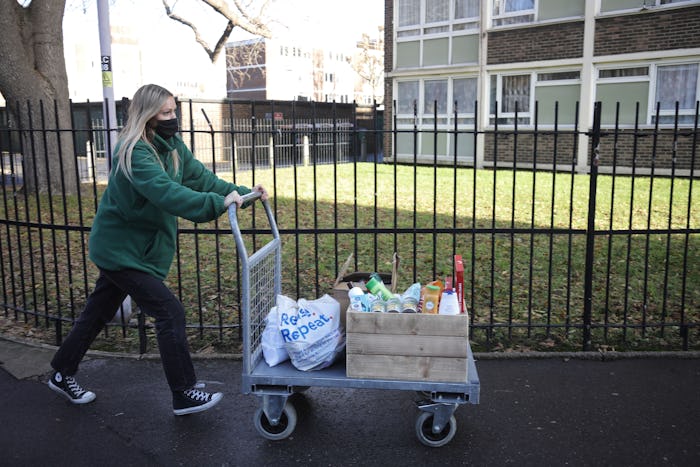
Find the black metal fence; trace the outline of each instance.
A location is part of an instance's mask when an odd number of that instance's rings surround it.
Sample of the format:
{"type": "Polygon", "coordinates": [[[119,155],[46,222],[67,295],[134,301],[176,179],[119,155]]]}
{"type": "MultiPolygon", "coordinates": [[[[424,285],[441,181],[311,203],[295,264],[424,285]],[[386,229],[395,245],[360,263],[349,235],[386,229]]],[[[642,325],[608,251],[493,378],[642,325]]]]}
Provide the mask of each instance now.
{"type": "MultiPolygon", "coordinates": [[[[187,101],[181,103],[183,137],[199,158],[220,176],[245,185],[264,183],[269,189],[283,244],[283,292],[289,296],[313,298],[329,291],[345,260],[352,254],[351,270],[389,272],[394,251],[400,256],[397,290],[452,275],[454,254],[464,257],[466,301],[469,309],[473,346],[483,350],[618,349],[686,350],[700,348],[700,198],[697,187],[697,117],[694,126],[601,128],[598,117],[592,128],[480,127],[384,129],[379,111],[310,103],[303,113],[294,103],[285,103],[285,117],[280,119],[274,103],[202,103],[187,101]],[[456,149],[450,158],[421,154],[422,147],[415,143],[413,155],[392,154],[397,139],[408,134],[415,138],[449,134],[458,149],[461,137],[473,144],[467,163],[456,149]],[[204,125],[195,121],[196,107],[203,105],[204,125]],[[367,141],[372,142],[375,156],[367,163],[367,141]],[[378,163],[382,144],[387,146],[382,163],[378,163]],[[237,118],[248,126],[235,125],[237,118]]],[[[58,344],[82,309],[97,272],[87,258],[87,235],[106,179],[99,177],[101,129],[88,117],[51,128],[8,118],[0,111],[0,168],[3,178],[0,224],[0,274],[5,325],[58,344]],[[67,131],[87,144],[75,144],[79,175],[62,193],[24,185],[26,158],[42,159],[41,144],[31,144],[67,131]]],[[[235,350],[240,341],[238,305],[240,272],[226,218],[206,225],[179,222],[178,253],[168,281],[189,311],[188,323],[196,349],[235,350]]],[[[148,319],[138,314],[109,325],[98,345],[144,352],[154,340],[148,319]]],[[[261,210],[242,211],[243,231],[253,250],[266,236],[261,210]]]]}

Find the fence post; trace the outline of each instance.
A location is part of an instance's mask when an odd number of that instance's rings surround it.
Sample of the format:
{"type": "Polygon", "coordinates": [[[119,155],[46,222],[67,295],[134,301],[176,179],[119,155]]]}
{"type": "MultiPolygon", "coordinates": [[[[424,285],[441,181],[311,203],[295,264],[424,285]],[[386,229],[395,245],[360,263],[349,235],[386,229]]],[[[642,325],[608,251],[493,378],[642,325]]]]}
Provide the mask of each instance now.
{"type": "Polygon", "coordinates": [[[269,167],[272,168],[275,166],[274,155],[274,138],[272,134],[268,137],[268,151],[269,167]]]}
{"type": "Polygon", "coordinates": [[[309,166],[310,162],[309,156],[310,156],[309,138],[308,135],[304,135],[303,138],[303,147],[302,151],[303,157],[303,165],[305,166],[309,166]]]}
{"type": "Polygon", "coordinates": [[[601,109],[602,103],[599,101],[595,103],[594,112],[593,126],[590,134],[592,151],[591,155],[589,189],[589,196],[586,238],[586,249],[584,279],[583,339],[583,350],[587,351],[591,350],[592,344],[591,340],[592,308],[593,271],[594,257],[595,233],[595,220],[596,206],[598,166],[600,161],[601,115],[601,109]]]}

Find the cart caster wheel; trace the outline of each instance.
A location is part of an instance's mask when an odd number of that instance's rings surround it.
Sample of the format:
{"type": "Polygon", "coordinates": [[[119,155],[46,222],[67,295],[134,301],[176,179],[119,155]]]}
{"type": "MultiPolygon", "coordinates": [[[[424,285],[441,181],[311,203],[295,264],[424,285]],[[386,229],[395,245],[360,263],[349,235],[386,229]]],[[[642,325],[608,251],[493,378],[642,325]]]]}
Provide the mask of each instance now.
{"type": "Polygon", "coordinates": [[[416,434],[421,443],[429,447],[442,447],[451,441],[455,436],[457,428],[457,423],[455,417],[451,415],[448,425],[444,427],[442,431],[438,433],[433,433],[433,414],[428,412],[422,412],[417,419],[416,424],[416,434]]]}
{"type": "Polygon", "coordinates": [[[265,414],[263,409],[259,408],[256,412],[254,418],[255,429],[266,439],[275,441],[285,439],[291,435],[295,428],[297,421],[297,414],[293,405],[289,402],[284,405],[283,412],[277,425],[272,425],[265,414]]]}

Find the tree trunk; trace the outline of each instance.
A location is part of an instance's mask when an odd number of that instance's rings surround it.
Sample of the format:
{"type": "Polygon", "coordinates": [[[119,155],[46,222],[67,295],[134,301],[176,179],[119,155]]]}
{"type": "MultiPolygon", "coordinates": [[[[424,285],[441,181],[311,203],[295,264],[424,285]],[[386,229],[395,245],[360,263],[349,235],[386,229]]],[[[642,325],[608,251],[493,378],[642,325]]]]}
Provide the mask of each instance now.
{"type": "Polygon", "coordinates": [[[66,0],[51,0],[33,1],[25,8],[15,0],[0,0],[0,56],[4,65],[0,68],[0,91],[5,97],[10,117],[10,128],[21,132],[24,189],[58,193],[75,193],[78,187],[69,98],[63,43],[62,22],[66,0]]]}

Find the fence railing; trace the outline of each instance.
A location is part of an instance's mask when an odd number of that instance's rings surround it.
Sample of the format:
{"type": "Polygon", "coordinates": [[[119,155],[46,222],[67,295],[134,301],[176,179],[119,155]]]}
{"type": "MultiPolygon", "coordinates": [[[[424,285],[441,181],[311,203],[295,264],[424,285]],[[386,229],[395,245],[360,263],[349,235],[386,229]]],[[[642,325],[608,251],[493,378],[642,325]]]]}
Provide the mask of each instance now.
{"type": "MultiPolygon", "coordinates": [[[[463,137],[491,168],[467,166],[456,150],[451,162],[419,154],[426,145],[413,145],[413,162],[390,153],[400,132],[372,123],[361,129],[354,112],[342,117],[304,120],[236,119],[225,113],[215,118],[208,114],[206,125],[183,123],[183,139],[218,176],[246,185],[263,182],[269,189],[283,244],[283,292],[289,296],[313,298],[328,292],[346,258],[353,253],[352,270],[388,272],[394,251],[400,256],[398,289],[451,275],[454,254],[463,256],[471,339],[476,349],[656,349],[684,350],[700,348],[700,194],[697,187],[697,123],[690,127],[602,129],[596,120],[591,128],[505,128],[401,129],[418,141],[424,134],[436,141],[446,131],[459,149],[463,137]],[[361,161],[361,139],[384,140],[388,149],[383,163],[361,161]],[[587,161],[580,161],[579,143],[588,146],[587,161]],[[618,144],[622,136],[632,142],[618,144]]],[[[105,181],[104,159],[75,150],[81,177],[61,192],[28,189],[23,176],[27,158],[42,161],[41,144],[30,144],[63,132],[91,132],[98,128],[41,128],[19,121],[12,127],[0,125],[0,147],[7,148],[0,161],[4,177],[0,213],[0,274],[4,317],[50,342],[59,343],[80,311],[96,277],[96,268],[87,260],[87,236],[105,181]]],[[[226,219],[206,224],[179,223],[178,252],[168,282],[187,308],[195,348],[235,349],[239,336],[237,261],[226,219]]],[[[154,341],[149,321],[139,313],[134,319],[113,323],[100,338],[101,346],[144,352],[154,341]]],[[[240,221],[252,251],[266,234],[255,208],[240,221]]]]}

